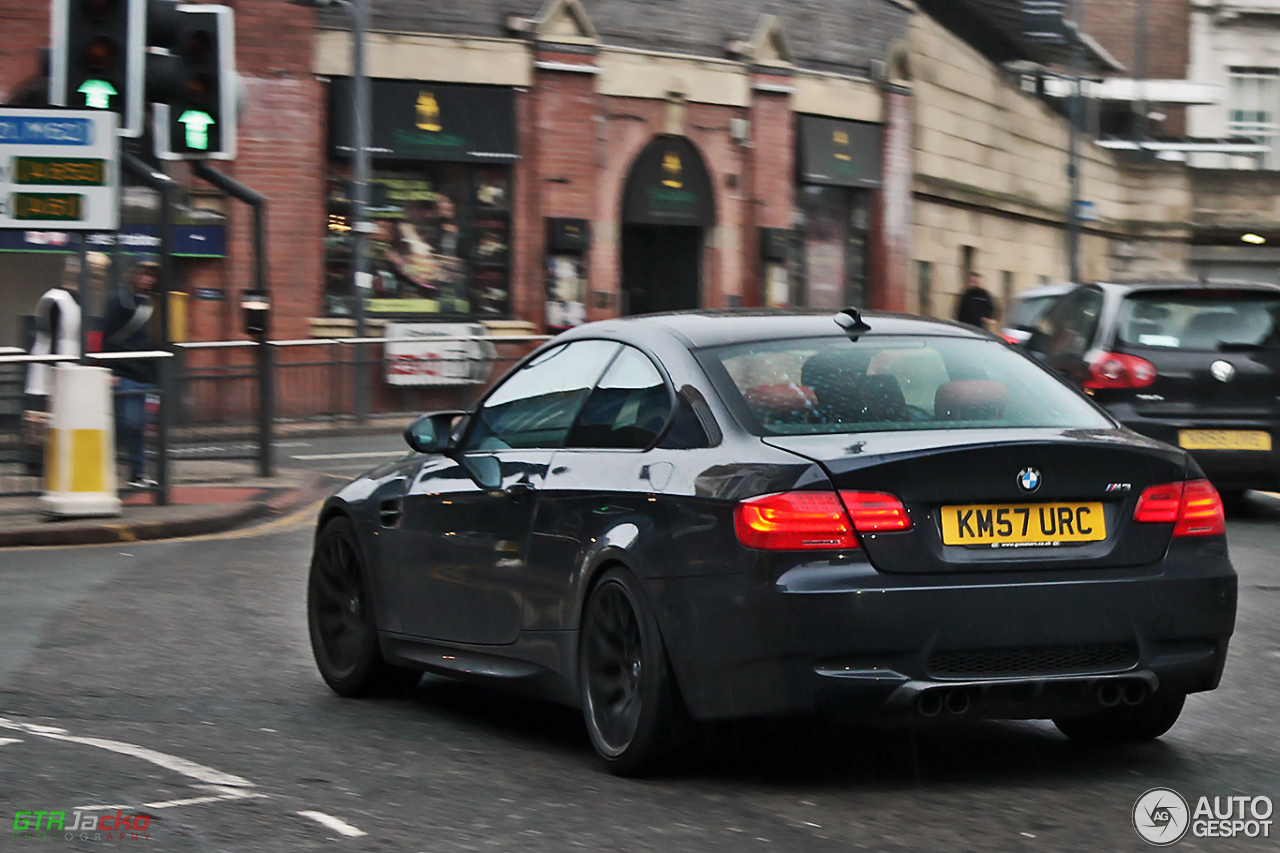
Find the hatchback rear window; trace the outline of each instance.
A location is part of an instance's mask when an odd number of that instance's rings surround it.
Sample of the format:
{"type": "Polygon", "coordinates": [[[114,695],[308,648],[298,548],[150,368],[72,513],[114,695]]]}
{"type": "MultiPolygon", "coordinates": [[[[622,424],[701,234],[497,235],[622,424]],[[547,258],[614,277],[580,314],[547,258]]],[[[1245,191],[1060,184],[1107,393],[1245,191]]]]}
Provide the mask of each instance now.
{"type": "Polygon", "coordinates": [[[1007,325],[1022,327],[1031,327],[1051,308],[1062,298],[1061,294],[1043,296],[1025,297],[1015,302],[1007,325]]]}
{"type": "Polygon", "coordinates": [[[1141,293],[1129,296],[1121,305],[1117,323],[1118,337],[1123,344],[1134,346],[1216,351],[1224,345],[1275,347],[1280,345],[1280,295],[1264,293],[1215,291],[1199,293],[1141,293]]]}
{"type": "Polygon", "coordinates": [[[855,342],[843,336],[754,342],[704,350],[697,355],[726,400],[741,413],[748,428],[759,434],[813,434],[908,430],[1007,427],[1108,428],[1113,425],[1087,401],[1030,360],[994,341],[944,337],[866,336],[855,342]]]}

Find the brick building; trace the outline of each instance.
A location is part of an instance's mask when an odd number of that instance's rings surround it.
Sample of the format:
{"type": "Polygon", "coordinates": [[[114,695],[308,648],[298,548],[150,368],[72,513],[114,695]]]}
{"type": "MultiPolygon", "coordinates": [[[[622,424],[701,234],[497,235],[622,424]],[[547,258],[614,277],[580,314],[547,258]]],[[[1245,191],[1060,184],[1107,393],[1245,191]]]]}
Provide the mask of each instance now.
{"type": "MultiPolygon", "coordinates": [[[[444,4],[373,0],[368,60],[374,100],[370,318],[394,320],[518,320],[542,330],[624,313],[692,307],[779,305],[902,307],[908,269],[910,148],[908,94],[890,80],[891,55],[905,37],[913,6],[904,0],[818,0],[796,15],[779,3],[688,0],[655,6],[642,0],[495,0],[444,4]]],[[[345,16],[287,4],[227,1],[236,11],[237,64],[245,89],[237,160],[217,167],[268,197],[270,269],[276,337],[304,337],[350,315],[350,35],[345,16]]],[[[180,163],[168,171],[190,189],[189,209],[225,213],[224,251],[186,257],[179,266],[193,340],[239,336],[238,294],[252,281],[249,211],[202,186],[180,163]]],[[[38,49],[47,42],[47,5],[0,0],[10,34],[0,52],[0,100],[39,90],[38,49]]],[[[0,279],[26,283],[9,298],[19,304],[57,275],[56,254],[0,253],[0,279]]]]}

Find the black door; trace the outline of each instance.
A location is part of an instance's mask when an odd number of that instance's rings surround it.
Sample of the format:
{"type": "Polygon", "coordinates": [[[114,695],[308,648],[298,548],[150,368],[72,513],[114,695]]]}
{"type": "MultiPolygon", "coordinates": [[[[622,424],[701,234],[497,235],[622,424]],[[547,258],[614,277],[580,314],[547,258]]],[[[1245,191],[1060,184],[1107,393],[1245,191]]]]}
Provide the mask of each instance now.
{"type": "Polygon", "coordinates": [[[549,349],[503,380],[474,413],[457,453],[427,459],[405,496],[399,535],[397,585],[404,632],[413,636],[470,644],[506,644],[516,641],[521,628],[528,544],[552,452],[562,447],[582,403],[620,347],[609,341],[587,340],[549,349]]]}
{"type": "Polygon", "coordinates": [[[626,224],[623,230],[622,264],[623,272],[623,289],[627,302],[623,307],[626,314],[639,314],[699,308],[700,267],[703,229],[699,227],[639,224],[626,224]]]}

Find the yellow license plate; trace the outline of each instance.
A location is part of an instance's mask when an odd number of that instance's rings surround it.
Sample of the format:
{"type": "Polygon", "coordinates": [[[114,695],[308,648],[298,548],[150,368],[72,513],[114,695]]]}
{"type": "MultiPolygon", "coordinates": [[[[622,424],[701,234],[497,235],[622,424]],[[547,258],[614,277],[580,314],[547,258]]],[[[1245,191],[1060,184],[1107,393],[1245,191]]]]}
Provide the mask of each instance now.
{"type": "Polygon", "coordinates": [[[1235,450],[1268,451],[1272,449],[1271,435],[1267,431],[1257,430],[1179,430],[1179,444],[1183,449],[1198,450],[1235,450]]]}
{"type": "Polygon", "coordinates": [[[1038,544],[1043,545],[1104,540],[1106,535],[1103,505],[1099,502],[1041,504],[944,506],[940,509],[943,542],[947,545],[985,545],[1014,546],[1038,544]]]}

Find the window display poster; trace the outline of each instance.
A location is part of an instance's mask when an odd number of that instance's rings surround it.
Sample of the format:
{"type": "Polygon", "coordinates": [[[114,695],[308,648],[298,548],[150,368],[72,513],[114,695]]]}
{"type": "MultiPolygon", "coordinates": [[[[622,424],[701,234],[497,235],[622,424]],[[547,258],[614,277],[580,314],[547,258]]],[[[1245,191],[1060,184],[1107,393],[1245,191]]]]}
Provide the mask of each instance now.
{"type": "Polygon", "coordinates": [[[583,259],[580,255],[562,254],[547,255],[547,273],[546,284],[547,296],[545,310],[547,327],[553,329],[563,329],[582,324],[585,320],[585,277],[583,269],[583,259]]]}
{"type": "MultiPolygon", "coordinates": [[[[372,177],[376,202],[366,212],[373,229],[366,246],[373,276],[372,291],[365,307],[369,313],[387,315],[468,315],[505,316],[508,311],[508,268],[507,170],[453,164],[419,164],[409,168],[376,170],[372,177]]],[[[349,278],[352,236],[349,218],[349,183],[344,170],[335,170],[330,183],[330,210],[326,243],[332,313],[349,312],[350,289],[349,278]]]]}

